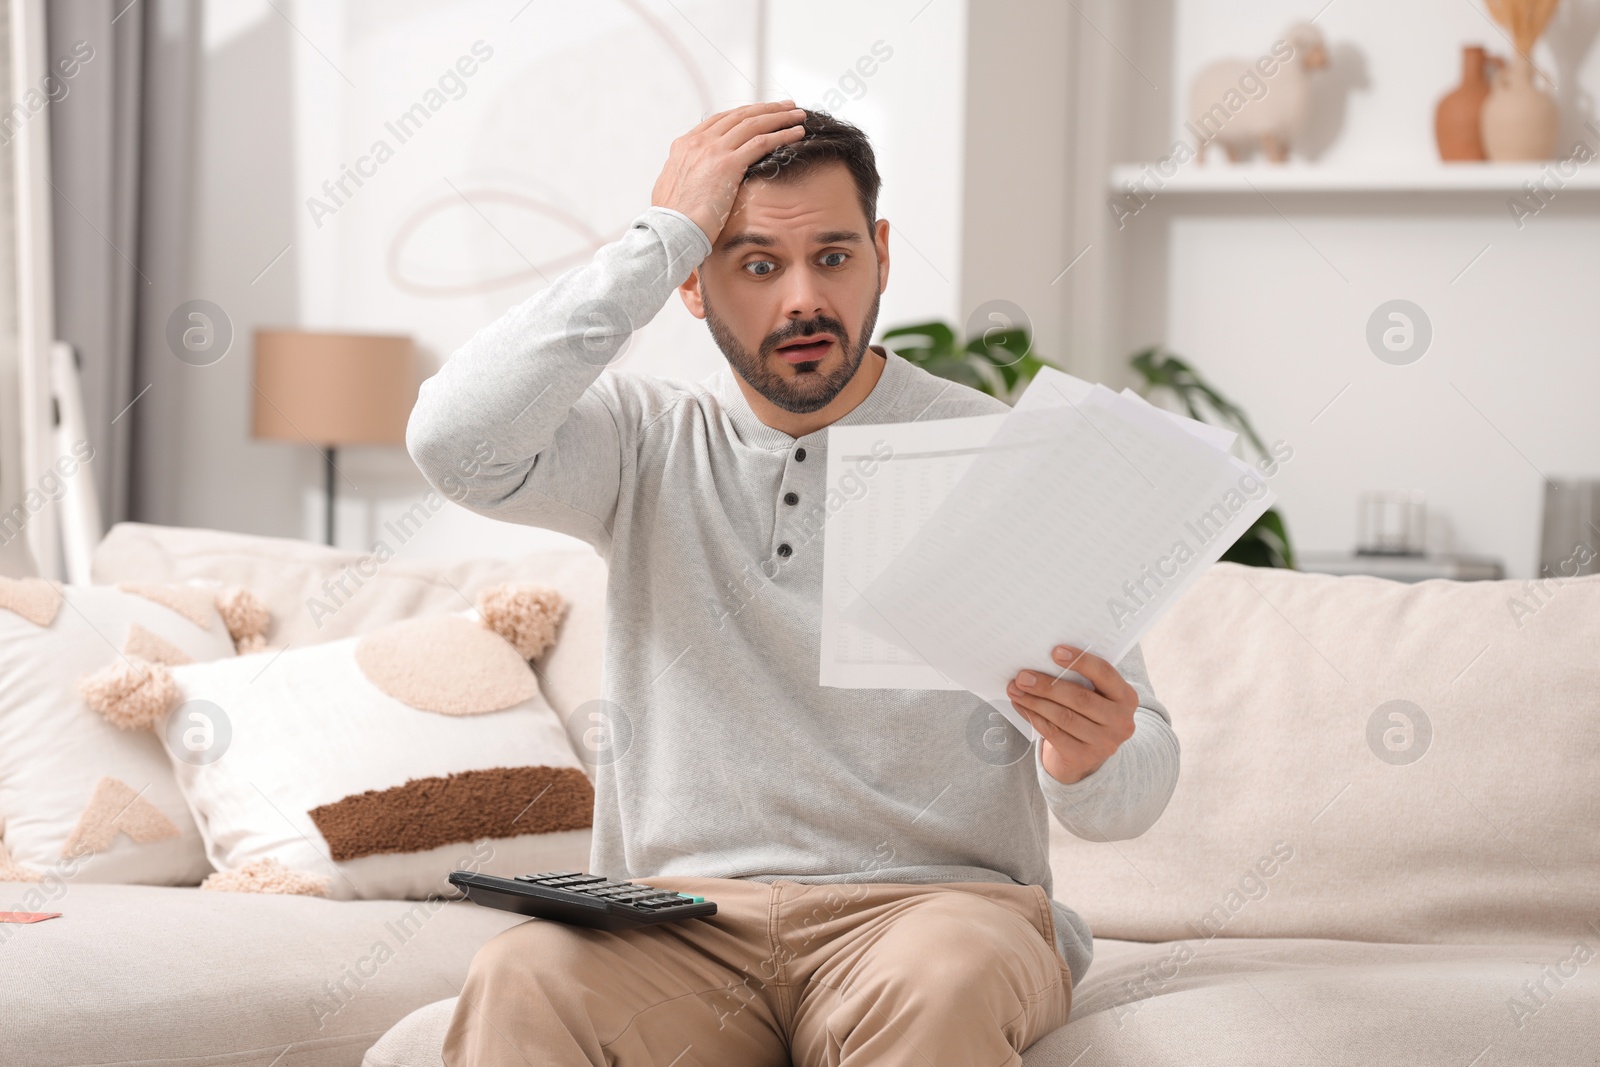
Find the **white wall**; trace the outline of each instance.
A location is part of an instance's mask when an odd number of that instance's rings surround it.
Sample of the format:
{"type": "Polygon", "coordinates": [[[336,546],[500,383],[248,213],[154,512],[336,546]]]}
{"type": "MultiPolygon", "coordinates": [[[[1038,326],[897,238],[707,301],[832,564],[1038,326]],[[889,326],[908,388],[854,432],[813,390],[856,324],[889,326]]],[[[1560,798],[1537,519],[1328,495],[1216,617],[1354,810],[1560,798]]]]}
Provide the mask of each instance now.
{"type": "MultiPolygon", "coordinates": [[[[617,236],[644,207],[671,140],[711,112],[755,99],[786,96],[858,123],[872,136],[885,182],[879,210],[891,221],[894,267],[878,326],[956,314],[960,253],[961,68],[966,8],[959,0],[858,5],[771,0],[762,40],[758,5],[747,0],[616,0],[515,5],[498,0],[305,0],[279,4],[287,19],[260,0],[207,0],[196,230],[197,294],[221,303],[235,323],[236,349],[205,374],[187,375],[181,501],[172,522],[291,536],[321,536],[321,460],[312,449],[248,440],[248,332],[257,325],[411,332],[429,373],[475,331],[617,236]],[[479,39],[494,53],[413,139],[401,144],[384,128],[479,39]],[[394,155],[320,226],[304,202],[382,136],[397,145],[394,155]],[[857,67],[879,41],[889,59],[857,67]]],[[[340,545],[362,551],[385,537],[383,521],[410,507],[426,487],[402,449],[342,450],[340,545]]],[[[704,325],[673,299],[637,336],[619,365],[625,369],[697,380],[724,364],[704,325]]],[[[448,504],[403,551],[421,554],[508,554],[564,539],[547,532],[496,523],[448,504]]]]}
{"type": "Polygon", "coordinates": [[[1041,4],[1036,0],[986,0],[968,11],[965,118],[961,319],[956,320],[969,336],[993,325],[1008,326],[1019,308],[1023,317],[1015,323],[1031,329],[1034,355],[1063,366],[1071,362],[1069,288],[1062,284],[1084,247],[1073,242],[1071,186],[1077,161],[1069,135],[1083,65],[1079,60],[1081,19],[1070,6],[1041,4]]]}
{"type": "MultiPolygon", "coordinates": [[[[1594,357],[1592,295],[1600,285],[1600,193],[1567,191],[1519,230],[1502,193],[1328,196],[1159,197],[1123,231],[1108,231],[1123,260],[1115,331],[1122,352],[1160,341],[1190,360],[1250,413],[1265,437],[1287,439],[1297,452],[1274,484],[1298,549],[1348,552],[1356,542],[1356,494],[1368,489],[1418,489],[1429,497],[1432,548],[1498,557],[1516,578],[1536,572],[1544,477],[1600,477],[1600,420],[1594,416],[1600,368],[1594,357]],[[1378,361],[1365,342],[1366,321],[1380,303],[1398,297],[1421,305],[1435,329],[1432,346],[1420,362],[1401,368],[1378,361]]],[[[1322,79],[1324,117],[1337,117],[1343,85],[1343,127],[1318,129],[1319,164],[1383,169],[1427,165],[1435,159],[1432,126],[1435,101],[1459,82],[1460,45],[1481,42],[1502,53],[1510,49],[1476,5],[1449,0],[1337,0],[1319,19],[1336,64],[1322,79]]],[[[1142,130],[1140,142],[1176,137],[1190,75],[1207,61],[1224,55],[1257,56],[1308,8],[1285,0],[1178,0],[1144,5],[1149,12],[1171,11],[1172,45],[1165,64],[1150,70],[1166,98],[1163,130],[1142,130]]],[[[1600,85],[1591,47],[1600,16],[1597,0],[1566,0],[1559,58],[1544,44],[1534,60],[1566,77],[1565,150],[1600,85]]],[[[1129,74],[1128,93],[1145,92],[1129,74]]]]}
{"type": "Polygon", "coordinates": [[[961,204],[963,188],[966,4],[963,0],[891,0],[866,4],[853,0],[771,0],[766,42],[771,97],[793,97],[802,107],[818,107],[862,127],[871,139],[883,182],[878,213],[890,223],[891,277],[880,308],[878,328],[957,316],[962,262],[961,204]],[[864,62],[877,42],[892,55],[881,63],[864,62]],[[875,70],[863,78],[859,70],[875,70]]]}

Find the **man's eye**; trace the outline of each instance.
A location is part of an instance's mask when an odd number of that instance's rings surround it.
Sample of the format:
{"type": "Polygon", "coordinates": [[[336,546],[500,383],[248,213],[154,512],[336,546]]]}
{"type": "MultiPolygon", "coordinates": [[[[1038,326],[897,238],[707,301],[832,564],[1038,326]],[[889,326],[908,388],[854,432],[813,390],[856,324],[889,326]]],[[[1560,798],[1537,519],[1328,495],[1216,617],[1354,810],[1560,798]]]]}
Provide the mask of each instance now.
{"type": "Polygon", "coordinates": [[[767,267],[775,270],[775,265],[768,261],[755,261],[746,265],[746,270],[758,276],[763,276],[771,271],[769,270],[752,270],[751,268],[767,267]]]}
{"type": "Polygon", "coordinates": [[[848,258],[848,253],[842,252],[832,252],[824,255],[824,260],[827,266],[843,266],[843,260],[848,258]],[[837,263],[826,263],[827,260],[837,256],[843,258],[837,263]]]}

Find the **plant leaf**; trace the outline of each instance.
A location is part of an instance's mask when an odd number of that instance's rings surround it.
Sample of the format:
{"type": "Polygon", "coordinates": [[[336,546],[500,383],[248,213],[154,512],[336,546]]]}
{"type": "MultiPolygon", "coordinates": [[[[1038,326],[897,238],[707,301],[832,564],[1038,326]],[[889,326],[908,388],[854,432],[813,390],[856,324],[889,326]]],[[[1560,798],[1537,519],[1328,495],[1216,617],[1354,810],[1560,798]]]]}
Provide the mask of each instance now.
{"type": "Polygon", "coordinates": [[[1277,510],[1268,508],[1239,539],[1222,554],[1219,560],[1260,567],[1295,568],[1293,553],[1283,519],[1277,510]]]}

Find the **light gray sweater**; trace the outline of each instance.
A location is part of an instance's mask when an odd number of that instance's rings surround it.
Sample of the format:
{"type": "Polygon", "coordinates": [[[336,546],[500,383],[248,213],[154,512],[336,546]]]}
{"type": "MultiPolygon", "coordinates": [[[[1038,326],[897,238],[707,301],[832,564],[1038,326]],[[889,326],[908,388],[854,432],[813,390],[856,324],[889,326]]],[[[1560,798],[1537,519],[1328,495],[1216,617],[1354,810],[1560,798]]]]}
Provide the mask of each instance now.
{"type": "MultiPolygon", "coordinates": [[[[1177,782],[1180,748],[1136,646],[1117,667],[1141,696],[1135,732],[1101,768],[1070,786],[1056,781],[1002,718],[966,691],[829,689],[818,686],[826,428],[797,439],[758,420],[726,368],[697,385],[603,369],[622,338],[604,323],[647,324],[712,248],[704,231],[679,211],[652,206],[636,218],[626,234],[474,334],[422,387],[406,433],[409,451],[432,485],[465,481],[464,506],[493,518],[559,530],[590,542],[609,563],[603,693],[615,720],[610,746],[596,757],[592,872],[618,879],[686,875],[811,882],[1012,881],[1051,888],[1047,806],[1073,835],[1097,842],[1136,837],[1157,820],[1177,782]]],[[[927,420],[1005,411],[1002,401],[938,378],[876,345],[867,357],[888,360],[871,394],[839,424],[927,420]]],[[[1091,931],[1075,912],[1053,901],[1059,947],[1076,983],[1093,957],[1091,931]]]]}

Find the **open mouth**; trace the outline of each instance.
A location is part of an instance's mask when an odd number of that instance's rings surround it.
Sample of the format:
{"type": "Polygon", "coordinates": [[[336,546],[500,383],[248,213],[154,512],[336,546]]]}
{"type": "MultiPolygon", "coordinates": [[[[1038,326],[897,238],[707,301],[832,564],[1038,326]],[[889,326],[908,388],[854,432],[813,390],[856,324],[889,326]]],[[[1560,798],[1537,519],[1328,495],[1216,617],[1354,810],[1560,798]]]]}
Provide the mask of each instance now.
{"type": "Polygon", "coordinates": [[[790,364],[814,361],[824,356],[835,342],[833,337],[826,335],[810,335],[785,344],[775,351],[790,364]]]}

